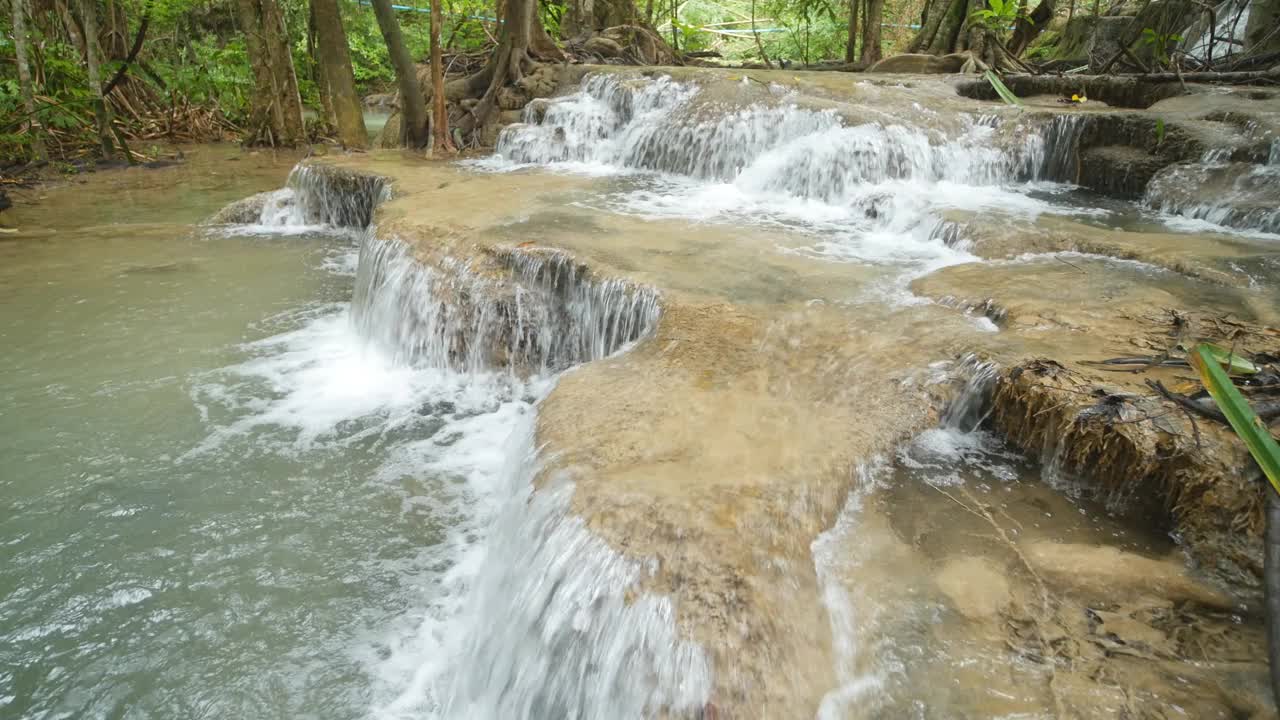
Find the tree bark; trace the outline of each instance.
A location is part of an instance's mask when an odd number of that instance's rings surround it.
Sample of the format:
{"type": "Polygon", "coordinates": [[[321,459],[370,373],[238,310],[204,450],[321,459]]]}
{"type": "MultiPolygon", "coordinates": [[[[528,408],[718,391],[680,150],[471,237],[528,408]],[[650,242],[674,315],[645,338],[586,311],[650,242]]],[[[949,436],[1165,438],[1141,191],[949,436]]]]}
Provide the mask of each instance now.
{"type": "Polygon", "coordinates": [[[1023,54],[1029,46],[1049,24],[1052,20],[1056,10],[1054,0],[1042,0],[1028,17],[1020,15],[1015,22],[1015,29],[1006,46],[1010,55],[1017,57],[1023,54]]]}
{"type": "Polygon", "coordinates": [[[319,60],[329,88],[340,142],[346,148],[361,149],[368,147],[368,134],[363,121],[363,113],[356,90],[347,42],[340,15],[337,0],[311,0],[316,22],[319,60]]]}
{"type": "Polygon", "coordinates": [[[114,142],[112,138],[110,109],[106,105],[102,92],[99,61],[99,51],[96,0],[82,0],[82,14],[85,32],[87,72],[99,140],[104,159],[110,159],[115,155],[114,142]]]}
{"type": "Polygon", "coordinates": [[[460,126],[465,133],[473,132],[483,126],[496,106],[497,94],[505,84],[519,82],[527,68],[531,67],[535,58],[545,60],[561,60],[563,56],[536,15],[536,0],[507,0],[498,44],[485,67],[467,79],[464,84],[465,91],[472,95],[483,93],[471,114],[460,126]]]}
{"type": "Polygon", "coordinates": [[[28,41],[25,23],[26,19],[26,0],[12,0],[13,31],[15,50],[15,57],[22,101],[31,137],[31,145],[35,161],[41,161],[47,158],[44,145],[43,130],[35,109],[33,86],[28,57],[28,41]]]}
{"type": "MultiPolygon", "coordinates": [[[[427,112],[423,93],[418,80],[416,66],[403,40],[400,27],[390,0],[371,0],[382,35],[386,43],[395,72],[400,95],[401,127],[401,141],[403,145],[417,149],[425,147],[429,139],[427,112]]],[[[439,0],[432,0],[432,38],[433,82],[435,69],[434,62],[438,52],[438,28],[435,10],[439,0]]]]}
{"type": "Polygon", "coordinates": [[[853,63],[857,58],[856,53],[856,49],[858,37],[858,15],[860,3],[859,0],[850,0],[849,5],[849,15],[847,27],[847,39],[845,51],[845,63],[853,63]]]}
{"type": "Polygon", "coordinates": [[[300,101],[294,68],[282,16],[274,0],[237,0],[238,20],[244,35],[254,81],[251,127],[245,139],[246,145],[260,144],[293,146],[305,140],[300,101]]]}
{"type": "MultiPolygon", "coordinates": [[[[277,0],[257,0],[261,7],[261,13],[264,41],[270,62],[270,68],[274,83],[275,101],[280,109],[282,121],[281,132],[282,142],[287,145],[297,145],[305,142],[306,137],[302,114],[302,106],[286,24],[277,0]]],[[[345,38],[342,46],[345,52],[345,38]]]]}
{"type": "Polygon", "coordinates": [[[596,26],[594,0],[567,0],[566,7],[561,19],[560,34],[562,39],[568,39],[591,35],[598,29],[596,26]]]}
{"type": "Polygon", "coordinates": [[[882,40],[882,21],[884,5],[884,0],[866,0],[862,42],[861,61],[869,66],[878,61],[883,57],[882,40]]]}
{"type": "MultiPolygon", "coordinates": [[[[440,0],[431,0],[431,69],[433,96],[432,146],[436,152],[455,152],[449,131],[447,103],[444,86],[444,72],[441,42],[441,27],[443,23],[443,14],[440,0]]],[[[403,122],[408,122],[407,114],[403,122]]],[[[418,98],[422,97],[419,91],[418,98]]]]}

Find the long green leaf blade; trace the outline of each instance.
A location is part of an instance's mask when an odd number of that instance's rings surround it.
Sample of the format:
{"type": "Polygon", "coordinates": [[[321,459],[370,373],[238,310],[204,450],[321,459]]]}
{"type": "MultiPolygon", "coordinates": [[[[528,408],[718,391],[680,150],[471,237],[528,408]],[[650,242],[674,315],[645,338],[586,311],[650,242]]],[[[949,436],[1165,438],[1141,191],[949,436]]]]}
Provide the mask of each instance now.
{"type": "Polygon", "coordinates": [[[984,74],[986,78],[995,90],[998,96],[1008,104],[1021,108],[1023,106],[1020,100],[1003,82],[994,72],[988,69],[984,74]]]}
{"type": "Polygon", "coordinates": [[[1197,344],[1189,354],[1189,359],[1200,375],[1205,386],[1239,437],[1244,441],[1250,452],[1276,491],[1280,494],[1280,448],[1265,425],[1256,415],[1247,401],[1235,387],[1220,365],[1213,350],[1205,344],[1197,344]]]}

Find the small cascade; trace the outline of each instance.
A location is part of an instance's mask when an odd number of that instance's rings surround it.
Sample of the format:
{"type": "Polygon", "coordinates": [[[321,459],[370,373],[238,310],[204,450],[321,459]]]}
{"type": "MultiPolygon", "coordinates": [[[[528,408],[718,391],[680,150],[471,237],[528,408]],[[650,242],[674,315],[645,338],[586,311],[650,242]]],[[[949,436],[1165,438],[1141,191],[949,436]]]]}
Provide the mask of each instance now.
{"type": "Polygon", "coordinates": [[[850,124],[836,109],[815,110],[788,103],[784,94],[770,102],[729,108],[700,100],[700,86],[660,77],[650,80],[623,79],[613,74],[588,75],[579,92],[526,109],[525,123],[504,129],[490,167],[582,163],[734,183],[745,191],[763,194],[778,193],[830,203],[847,202],[856,187],[893,181],[947,182],[987,185],[1066,174],[1059,167],[1071,157],[1071,145],[1081,130],[1077,116],[1056,117],[1042,134],[1033,134],[1024,147],[1003,151],[995,141],[998,124],[991,118],[969,118],[960,133],[952,137],[903,117],[891,122],[850,124]]]}
{"type": "Polygon", "coordinates": [[[945,429],[970,432],[977,429],[990,413],[992,394],[999,368],[995,363],[983,360],[972,354],[965,354],[957,364],[956,373],[967,378],[958,395],[949,402],[942,414],[940,425],[945,429]]]}
{"type": "Polygon", "coordinates": [[[1082,138],[1089,127],[1089,116],[1081,114],[1056,114],[1039,131],[1028,136],[1023,156],[1022,175],[1028,179],[1068,183],[1076,183],[1079,172],[1079,151],[1082,138]]]}
{"type": "Polygon", "coordinates": [[[514,372],[546,373],[607,356],[651,332],[659,316],[658,296],[652,289],[616,279],[597,279],[583,266],[564,253],[516,253],[498,259],[506,273],[484,272],[462,261],[447,260],[445,266],[431,266],[417,260],[407,244],[370,235],[362,243],[353,304],[353,321],[363,336],[391,351],[401,362],[478,373],[498,368],[514,372]]]}
{"type": "Polygon", "coordinates": [[[1156,175],[1148,186],[1144,199],[1145,206],[1161,213],[1246,232],[1280,234],[1280,161],[1277,143],[1272,142],[1268,164],[1227,162],[1214,158],[1202,162],[1171,165],[1156,175]]]}
{"type": "Polygon", "coordinates": [[[695,717],[711,694],[711,668],[701,648],[678,637],[671,599],[638,591],[646,573],[643,567],[618,555],[587,530],[582,520],[567,513],[573,486],[566,483],[538,492],[529,503],[519,502],[499,522],[493,549],[504,561],[491,564],[478,580],[475,605],[464,622],[479,631],[468,634],[445,698],[444,718],[602,718],[695,717]]]}
{"type": "Polygon", "coordinates": [[[375,207],[387,196],[389,189],[383,178],[326,165],[298,164],[291,173],[286,185],[294,191],[295,218],[302,224],[321,224],[338,227],[364,228],[371,223],[375,207]]]}
{"type": "MultiPolygon", "coordinates": [[[[330,227],[363,229],[371,223],[375,207],[387,197],[389,190],[384,179],[377,176],[358,173],[331,166],[300,163],[294,167],[284,188],[257,196],[228,207],[227,211],[250,202],[257,202],[260,206],[256,215],[257,226],[270,229],[330,227]]],[[[251,217],[242,217],[236,212],[234,222],[250,221],[251,217]]]]}

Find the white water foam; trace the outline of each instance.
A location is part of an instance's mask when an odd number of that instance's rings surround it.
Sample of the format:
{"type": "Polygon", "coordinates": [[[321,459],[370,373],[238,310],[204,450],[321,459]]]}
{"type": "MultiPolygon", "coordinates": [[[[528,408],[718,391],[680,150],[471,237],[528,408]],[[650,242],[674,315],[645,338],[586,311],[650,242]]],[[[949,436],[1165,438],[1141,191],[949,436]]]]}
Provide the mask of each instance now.
{"type": "Polygon", "coordinates": [[[498,172],[538,166],[553,171],[627,175],[621,189],[605,195],[602,209],[647,217],[744,224],[771,224],[813,235],[812,244],[788,249],[836,261],[906,264],[919,272],[977,259],[960,249],[942,242],[931,232],[941,214],[952,209],[1029,218],[1063,209],[1029,192],[1049,188],[1038,181],[1052,171],[1056,157],[1078,133],[1078,124],[1054,124],[1041,133],[1032,132],[1008,141],[993,118],[965,118],[961,128],[949,135],[931,126],[932,112],[921,107],[914,118],[884,115],[881,121],[851,124],[835,110],[812,110],[790,103],[785,92],[770,92],[772,101],[733,108],[701,99],[701,87],[664,77],[624,79],[610,73],[587,76],[579,92],[528,107],[523,125],[510,126],[501,135],[496,153],[472,166],[498,172]]]}

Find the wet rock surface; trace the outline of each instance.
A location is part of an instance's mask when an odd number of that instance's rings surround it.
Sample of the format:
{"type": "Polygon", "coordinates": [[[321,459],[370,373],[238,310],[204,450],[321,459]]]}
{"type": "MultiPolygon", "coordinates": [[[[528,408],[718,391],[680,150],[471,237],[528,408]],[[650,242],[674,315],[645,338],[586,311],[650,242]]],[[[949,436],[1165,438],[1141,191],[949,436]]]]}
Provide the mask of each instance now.
{"type": "MultiPolygon", "coordinates": [[[[518,171],[495,176],[449,165],[375,154],[324,162],[389,179],[395,195],[373,215],[375,237],[408,254],[437,280],[431,301],[450,306],[417,315],[460,318],[442,337],[443,363],[465,355],[488,367],[572,366],[539,407],[535,439],[543,451],[535,498],[571,486],[570,512],[613,553],[644,568],[623,604],[667,597],[679,636],[705,649],[714,677],[706,702],[723,717],[810,717],[826,706],[856,717],[903,717],[917,701],[969,716],[1167,717],[1175,706],[1196,717],[1270,717],[1257,600],[1261,486],[1247,473],[1243,447],[1226,430],[1190,420],[1153,395],[1142,379],[1179,380],[1179,371],[1158,367],[1149,375],[1110,374],[1084,361],[1169,350],[1174,325],[1197,337],[1232,338],[1251,352],[1274,345],[1275,276],[1258,241],[1222,235],[1181,235],[1144,220],[1124,229],[1090,216],[1001,216],[961,210],[945,213],[955,232],[935,231],[951,265],[913,265],[913,279],[888,279],[882,266],[823,255],[806,229],[785,223],[738,225],[620,212],[589,177],[518,171]],[[1047,483],[881,483],[868,468],[940,421],[947,391],[937,369],[969,350],[997,361],[989,425],[1029,456],[1042,458],[1047,483]],[[573,332],[555,319],[591,286],[650,292],[657,318],[598,351],[557,355],[537,331],[573,332]],[[832,592],[862,599],[861,652],[850,650],[832,592]],[[918,660],[897,671],[874,670],[895,643],[918,660]],[[1109,547],[1123,527],[1140,527],[1158,538],[1109,547]],[[851,499],[862,497],[856,528],[837,538],[851,499]],[[1070,526],[1078,501],[1104,528],[1070,526]]],[[[721,73],[687,68],[672,71],[683,81],[708,80],[707,103],[680,107],[681,118],[716,119],[733,102],[828,112],[846,123],[890,123],[898,88],[821,73],[721,73]]],[[[1038,161],[1064,169],[1125,160],[1144,178],[1154,165],[1245,136],[1238,126],[1218,121],[1167,130],[1164,143],[1143,139],[1154,119],[1118,111],[1120,118],[1072,137],[1112,138],[1038,161]]],[[[712,151],[665,155],[655,135],[651,153],[624,157],[641,168],[733,183],[741,166],[712,151]]],[[[949,81],[892,78],[943,110],[927,127],[943,138],[966,127],[956,110],[1001,113],[1002,107],[958,97],[949,81]]],[[[599,158],[561,136],[527,156],[531,163],[599,158]]],[[[776,193],[818,193],[832,184],[796,171],[776,193]]],[[[562,107],[546,102],[528,120],[551,124],[562,107]]],[[[908,176],[916,167],[888,155],[886,175],[908,176]]],[[[868,217],[897,211],[888,196],[868,205],[868,217]]],[[[627,82],[647,83],[644,71],[625,71],[627,82]]],[[[629,177],[602,181],[630,192],[629,177]]],[[[1184,102],[1168,112],[1202,113],[1184,102]]],[[[1125,180],[1125,194],[1149,183],[1125,180]]]]}

